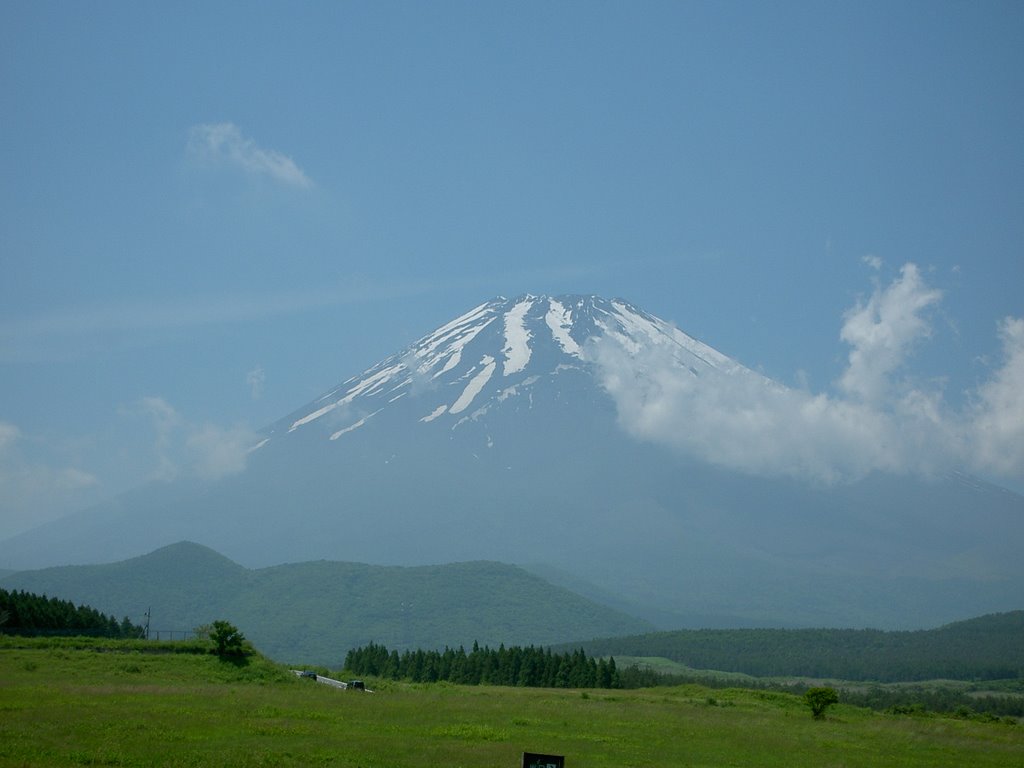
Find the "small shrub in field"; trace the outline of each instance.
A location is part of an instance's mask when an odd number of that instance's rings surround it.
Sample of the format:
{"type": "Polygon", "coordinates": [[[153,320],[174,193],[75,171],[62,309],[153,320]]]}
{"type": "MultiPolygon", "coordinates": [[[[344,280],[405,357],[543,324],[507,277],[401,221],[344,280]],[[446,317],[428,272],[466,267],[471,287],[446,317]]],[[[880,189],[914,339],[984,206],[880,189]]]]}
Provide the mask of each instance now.
{"type": "Polygon", "coordinates": [[[806,691],[804,698],[811,710],[814,719],[823,719],[825,715],[825,711],[830,705],[838,703],[838,695],[834,688],[828,687],[812,687],[806,691]]]}
{"type": "Polygon", "coordinates": [[[213,653],[221,657],[230,656],[245,656],[245,639],[241,632],[229,622],[219,620],[213,622],[210,628],[210,638],[214,645],[213,653]]]}

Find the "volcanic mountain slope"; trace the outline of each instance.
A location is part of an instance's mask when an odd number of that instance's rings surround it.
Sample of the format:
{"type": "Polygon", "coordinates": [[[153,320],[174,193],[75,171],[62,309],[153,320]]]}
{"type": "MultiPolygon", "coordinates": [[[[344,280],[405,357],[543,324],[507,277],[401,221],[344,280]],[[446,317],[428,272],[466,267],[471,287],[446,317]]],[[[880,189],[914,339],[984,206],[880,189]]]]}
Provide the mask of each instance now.
{"type": "Polygon", "coordinates": [[[552,579],[558,573],[578,591],[583,582],[667,626],[766,624],[899,627],[930,626],[970,615],[1019,608],[1024,569],[1016,550],[1024,538],[1024,497],[958,475],[930,481],[879,475],[849,485],[810,487],[795,481],[751,477],[683,458],[633,439],[621,428],[607,376],[617,376],[616,389],[650,379],[644,363],[653,349],[669,365],[657,375],[726,383],[742,377],[750,388],[779,386],[627,302],[593,297],[523,297],[485,302],[270,427],[251,452],[245,472],[214,482],[184,479],[141,489],[100,507],[0,544],[0,564],[20,568],[126,558],[184,538],[201,542],[250,567],[320,558],[406,565],[487,559],[532,565],[552,579]],[[596,353],[610,344],[634,367],[609,371],[596,353]]]}

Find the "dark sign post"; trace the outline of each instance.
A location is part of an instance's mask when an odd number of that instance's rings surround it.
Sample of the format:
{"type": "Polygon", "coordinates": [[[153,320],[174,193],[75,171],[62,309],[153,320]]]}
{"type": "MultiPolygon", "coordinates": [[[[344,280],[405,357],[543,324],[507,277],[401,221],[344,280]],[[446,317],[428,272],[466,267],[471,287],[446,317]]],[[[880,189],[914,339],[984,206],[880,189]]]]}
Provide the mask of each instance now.
{"type": "Polygon", "coordinates": [[[564,756],[549,755],[530,753],[524,753],[523,756],[522,768],[564,768],[565,762],[564,756]]]}

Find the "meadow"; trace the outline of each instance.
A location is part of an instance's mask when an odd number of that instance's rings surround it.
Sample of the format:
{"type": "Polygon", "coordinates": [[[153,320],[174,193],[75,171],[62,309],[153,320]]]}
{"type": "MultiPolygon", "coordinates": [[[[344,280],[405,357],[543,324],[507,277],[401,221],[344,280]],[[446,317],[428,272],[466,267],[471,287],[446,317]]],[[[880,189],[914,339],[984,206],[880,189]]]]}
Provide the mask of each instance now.
{"type": "Polygon", "coordinates": [[[90,644],[19,641],[0,644],[0,766],[346,766],[368,768],[427,766],[518,768],[523,751],[565,755],[567,768],[642,766],[830,766],[834,768],[865,766],[1024,766],[1024,726],[952,718],[887,715],[839,703],[824,721],[814,721],[800,697],[785,693],[739,689],[709,689],[694,685],[640,690],[588,691],[367,681],[374,693],[343,691],[293,676],[286,668],[257,655],[240,664],[195,652],[149,652],[142,643],[90,644]]]}

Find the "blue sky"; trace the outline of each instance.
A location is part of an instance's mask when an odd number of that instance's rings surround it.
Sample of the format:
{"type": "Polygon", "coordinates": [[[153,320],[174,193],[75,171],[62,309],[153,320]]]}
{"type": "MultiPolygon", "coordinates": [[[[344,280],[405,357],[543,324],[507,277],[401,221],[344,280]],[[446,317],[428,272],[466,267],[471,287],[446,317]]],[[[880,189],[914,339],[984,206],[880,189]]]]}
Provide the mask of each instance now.
{"type": "MultiPolygon", "coordinates": [[[[1003,454],[1018,450],[1014,318],[1024,317],[1024,6],[1017,2],[561,3],[91,3],[8,2],[0,5],[0,477],[0,537],[161,475],[175,451],[243,436],[292,410],[465,310],[495,295],[585,293],[620,296],[788,386],[835,399],[865,394],[849,383],[852,319],[907,288],[905,264],[914,264],[918,306],[886,374],[939,398],[941,408],[963,422],[995,381],[1006,391],[1003,454]]],[[[1024,470],[1011,455],[990,476],[1019,490],[1024,470]]]]}

